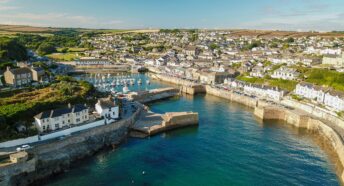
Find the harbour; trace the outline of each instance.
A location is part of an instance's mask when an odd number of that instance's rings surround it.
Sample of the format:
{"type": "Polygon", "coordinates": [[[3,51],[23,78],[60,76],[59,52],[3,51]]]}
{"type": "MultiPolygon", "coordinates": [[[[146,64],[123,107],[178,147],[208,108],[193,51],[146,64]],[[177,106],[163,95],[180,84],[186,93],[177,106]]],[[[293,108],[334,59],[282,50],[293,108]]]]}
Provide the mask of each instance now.
{"type": "MultiPolygon", "coordinates": [[[[310,185],[314,184],[337,185],[339,179],[335,173],[341,171],[334,162],[335,156],[330,156],[319,147],[311,135],[298,129],[291,128],[274,121],[261,121],[255,117],[252,110],[244,106],[219,98],[209,95],[198,95],[194,96],[183,96],[179,98],[155,102],[148,105],[151,111],[158,114],[174,111],[193,111],[199,113],[199,126],[195,128],[186,128],[155,135],[145,140],[130,138],[114,151],[106,151],[86,161],[50,182],[48,185],[63,185],[77,182],[83,185],[89,185],[96,184],[101,180],[109,184],[112,180],[121,185],[136,184],[141,185],[147,183],[154,185],[168,184],[173,185],[187,184],[192,185],[198,185],[204,183],[212,185],[235,184],[256,184],[261,185],[267,182],[274,184],[310,185]],[[288,176],[290,171],[301,176],[296,177],[288,176]],[[141,175],[144,170],[146,175],[141,175]],[[157,167],[162,171],[157,171],[157,167]],[[108,177],[103,176],[112,174],[108,177]]],[[[151,80],[151,87],[167,87],[171,85],[151,80]]]]}

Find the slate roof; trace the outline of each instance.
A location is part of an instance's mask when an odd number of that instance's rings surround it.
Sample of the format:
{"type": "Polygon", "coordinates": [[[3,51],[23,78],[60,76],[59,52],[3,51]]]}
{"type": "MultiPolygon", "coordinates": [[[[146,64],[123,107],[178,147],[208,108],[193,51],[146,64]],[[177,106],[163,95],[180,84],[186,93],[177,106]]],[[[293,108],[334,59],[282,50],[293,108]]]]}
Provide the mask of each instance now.
{"type": "Polygon", "coordinates": [[[115,106],[115,103],[110,99],[99,99],[99,101],[98,102],[102,109],[110,108],[115,106]]]}
{"type": "Polygon", "coordinates": [[[76,104],[70,108],[66,107],[68,108],[53,109],[55,110],[45,111],[40,113],[33,117],[39,119],[53,118],[61,116],[65,114],[72,113],[80,112],[89,108],[82,104],[76,104]]]}
{"type": "Polygon", "coordinates": [[[22,67],[24,68],[9,69],[11,70],[8,70],[14,74],[18,74],[31,73],[31,72],[30,68],[26,67],[22,67]]]}

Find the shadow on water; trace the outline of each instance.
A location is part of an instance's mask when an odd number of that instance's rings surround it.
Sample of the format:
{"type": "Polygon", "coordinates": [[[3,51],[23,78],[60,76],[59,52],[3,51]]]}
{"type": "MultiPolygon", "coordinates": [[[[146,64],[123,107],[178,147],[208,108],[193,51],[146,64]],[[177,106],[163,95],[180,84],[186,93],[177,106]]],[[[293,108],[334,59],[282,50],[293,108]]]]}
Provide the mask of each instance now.
{"type": "MultiPolygon", "coordinates": [[[[305,137],[309,139],[321,149],[321,150],[325,152],[326,157],[328,158],[331,163],[333,170],[335,170],[337,177],[339,181],[341,180],[340,177],[344,170],[344,167],[343,167],[337,154],[331,144],[331,143],[327,137],[325,137],[319,133],[310,131],[304,128],[299,128],[289,124],[287,122],[278,120],[271,120],[263,121],[260,119],[256,118],[257,122],[261,127],[268,128],[280,129],[285,130],[294,135],[300,138],[304,138],[305,137]]],[[[344,183],[340,182],[341,183],[339,184],[344,185],[344,183]]]]}

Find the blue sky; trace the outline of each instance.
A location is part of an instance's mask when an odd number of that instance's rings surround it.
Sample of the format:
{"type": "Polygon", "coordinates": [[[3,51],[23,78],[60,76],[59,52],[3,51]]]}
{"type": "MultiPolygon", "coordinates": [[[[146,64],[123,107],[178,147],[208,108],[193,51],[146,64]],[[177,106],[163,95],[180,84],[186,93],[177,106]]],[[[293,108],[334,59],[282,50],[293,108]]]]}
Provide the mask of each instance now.
{"type": "Polygon", "coordinates": [[[260,29],[297,30],[317,30],[321,31],[344,30],[344,0],[0,0],[0,24],[14,24],[40,26],[69,27],[100,28],[127,29],[125,28],[237,28],[260,29]]]}

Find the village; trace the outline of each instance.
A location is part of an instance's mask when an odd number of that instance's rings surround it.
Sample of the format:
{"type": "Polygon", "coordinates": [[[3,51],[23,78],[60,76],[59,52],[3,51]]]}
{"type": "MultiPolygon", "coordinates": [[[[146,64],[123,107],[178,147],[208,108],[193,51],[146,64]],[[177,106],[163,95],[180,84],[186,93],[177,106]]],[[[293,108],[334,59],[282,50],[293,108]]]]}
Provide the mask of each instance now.
{"type": "MultiPolygon", "coordinates": [[[[246,95],[277,102],[286,99],[307,103],[316,107],[320,107],[335,115],[340,117],[344,110],[344,87],[342,83],[344,67],[344,56],[342,49],[344,42],[343,38],[314,36],[303,36],[296,33],[281,35],[265,34],[246,35],[237,31],[187,30],[179,30],[161,30],[156,32],[112,34],[97,34],[92,37],[84,38],[83,42],[92,44],[92,50],[87,50],[77,53],[78,57],[69,61],[63,61],[40,56],[31,52],[32,60],[16,63],[14,68],[8,67],[2,72],[3,79],[0,83],[4,90],[13,90],[34,86],[39,87],[49,85],[57,75],[66,75],[70,73],[88,73],[95,74],[121,72],[142,72],[149,71],[154,73],[163,74],[187,80],[193,83],[213,86],[225,90],[239,92],[246,95]],[[43,59],[49,68],[44,69],[34,61],[43,59]]],[[[45,111],[33,117],[40,132],[71,125],[76,125],[81,122],[91,119],[88,115],[76,117],[74,109],[89,112],[87,107],[79,106],[70,107],[54,111],[45,111]],[[66,119],[59,125],[53,123],[53,116],[67,115],[66,119]]],[[[108,86],[125,86],[117,81],[108,86]]],[[[99,81],[99,86],[104,82],[99,81]]]]}

